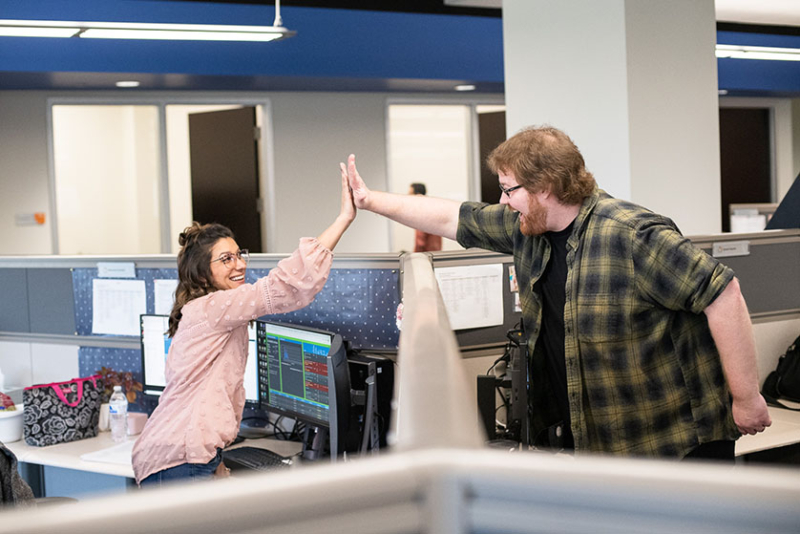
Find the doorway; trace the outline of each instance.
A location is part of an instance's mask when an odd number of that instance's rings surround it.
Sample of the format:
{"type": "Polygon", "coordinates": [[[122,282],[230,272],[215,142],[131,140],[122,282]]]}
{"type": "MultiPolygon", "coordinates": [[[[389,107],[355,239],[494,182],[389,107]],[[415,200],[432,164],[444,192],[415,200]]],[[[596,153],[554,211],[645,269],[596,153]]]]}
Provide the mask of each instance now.
{"type": "Polygon", "coordinates": [[[193,220],[203,223],[215,222],[225,225],[232,230],[240,247],[256,253],[262,252],[259,182],[258,132],[255,107],[251,106],[236,109],[189,114],[189,130],[192,212],[193,220]]]}
{"type": "Polygon", "coordinates": [[[153,105],[53,105],[51,110],[53,150],[54,234],[54,252],[60,254],[148,254],[162,252],[161,227],[163,220],[161,209],[162,194],[159,149],[158,107],[153,105]]]}
{"type": "MultiPolygon", "coordinates": [[[[244,247],[256,253],[265,250],[266,222],[262,216],[260,192],[269,190],[270,167],[266,164],[268,149],[255,132],[268,131],[268,102],[187,103],[165,99],[145,99],[130,103],[122,101],[88,101],[84,99],[54,99],[50,106],[50,133],[52,141],[53,254],[146,254],[178,252],[178,235],[197,218],[202,222],[215,221],[231,226],[244,247]],[[212,117],[217,123],[216,138],[204,141],[206,148],[194,150],[196,159],[204,157],[216,146],[224,146],[223,155],[244,155],[249,176],[247,187],[242,188],[231,180],[233,164],[229,162],[216,167],[216,175],[224,177],[214,182],[239,193],[239,200],[203,207],[204,200],[196,200],[201,208],[196,215],[193,210],[192,151],[190,140],[189,115],[212,117]],[[228,109],[247,118],[240,134],[232,135],[221,118],[228,109]],[[243,225],[231,217],[245,211],[250,215],[243,225]],[[230,146],[231,139],[244,139],[241,149],[230,146]]],[[[195,166],[211,169],[211,164],[206,161],[195,166]]],[[[216,199],[223,196],[218,190],[216,199]]]]}
{"type": "Polygon", "coordinates": [[[770,108],[740,108],[719,108],[720,136],[721,186],[722,232],[731,232],[729,208],[731,204],[747,203],[747,204],[772,202],[772,162],[770,133],[771,129],[770,108]]]}

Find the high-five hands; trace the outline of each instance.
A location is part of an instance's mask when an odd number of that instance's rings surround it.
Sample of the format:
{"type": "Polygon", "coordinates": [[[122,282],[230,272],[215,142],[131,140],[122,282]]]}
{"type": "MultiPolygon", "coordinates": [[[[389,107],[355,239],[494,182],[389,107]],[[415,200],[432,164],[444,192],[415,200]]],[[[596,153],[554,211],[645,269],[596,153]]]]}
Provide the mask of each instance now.
{"type": "Polygon", "coordinates": [[[343,177],[347,178],[352,194],[353,201],[358,209],[368,209],[370,191],[367,187],[357,171],[355,163],[355,157],[352,153],[348,158],[348,162],[346,167],[344,163],[340,163],[340,167],[342,172],[343,177]]]}
{"type": "Polygon", "coordinates": [[[356,207],[354,203],[352,191],[348,183],[348,175],[347,170],[344,164],[340,163],[341,175],[341,205],[339,217],[344,219],[349,222],[352,222],[356,216],[356,207]]]}

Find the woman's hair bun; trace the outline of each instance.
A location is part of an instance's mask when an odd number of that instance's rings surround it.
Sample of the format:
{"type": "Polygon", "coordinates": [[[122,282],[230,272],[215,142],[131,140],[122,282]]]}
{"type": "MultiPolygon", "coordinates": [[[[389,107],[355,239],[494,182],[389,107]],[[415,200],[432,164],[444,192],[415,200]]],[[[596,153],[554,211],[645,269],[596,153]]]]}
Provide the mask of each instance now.
{"type": "Polygon", "coordinates": [[[191,226],[185,228],[183,232],[179,234],[179,245],[182,247],[186,246],[187,243],[196,239],[201,232],[201,226],[199,222],[194,221],[191,226]]]}

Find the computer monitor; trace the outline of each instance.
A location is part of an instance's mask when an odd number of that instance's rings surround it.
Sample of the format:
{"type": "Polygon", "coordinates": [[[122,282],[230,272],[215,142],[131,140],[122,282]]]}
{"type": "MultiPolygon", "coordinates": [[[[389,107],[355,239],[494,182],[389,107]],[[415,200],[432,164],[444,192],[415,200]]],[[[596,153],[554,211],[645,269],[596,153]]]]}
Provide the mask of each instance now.
{"type": "Polygon", "coordinates": [[[301,326],[257,320],[257,346],[259,377],[259,395],[261,408],[305,423],[314,434],[313,443],[304,440],[304,458],[315,459],[328,454],[333,460],[344,451],[344,442],[349,422],[350,399],[350,380],[345,343],[339,334],[301,326]]]}
{"type": "MultiPolygon", "coordinates": [[[[143,393],[151,395],[160,396],[166,385],[166,363],[172,339],[167,336],[169,324],[167,315],[140,315],[142,364],[143,376],[143,393]]],[[[256,348],[256,332],[255,325],[251,324],[248,328],[249,338],[249,346],[247,362],[245,369],[244,385],[246,401],[253,404],[258,404],[258,378],[256,348]]]]}

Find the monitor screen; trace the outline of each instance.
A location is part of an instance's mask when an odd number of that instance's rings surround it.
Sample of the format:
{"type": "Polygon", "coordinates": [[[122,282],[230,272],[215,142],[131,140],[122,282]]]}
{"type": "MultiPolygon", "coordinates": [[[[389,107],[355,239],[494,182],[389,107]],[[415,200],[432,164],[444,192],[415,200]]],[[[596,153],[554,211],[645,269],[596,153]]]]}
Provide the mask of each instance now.
{"type": "MultiPolygon", "coordinates": [[[[167,315],[140,315],[143,382],[144,393],[159,396],[166,386],[166,363],[172,339],[167,336],[169,325],[167,315]]],[[[255,325],[248,326],[249,345],[247,364],[245,369],[244,386],[247,403],[258,403],[258,381],[256,347],[256,332],[255,325]]]]}
{"type": "Polygon", "coordinates": [[[266,410],[307,423],[315,427],[329,429],[330,453],[334,458],[341,449],[340,444],[346,430],[350,404],[350,379],[344,342],[338,334],[306,327],[259,320],[257,324],[257,342],[260,406],[266,410]]]}

